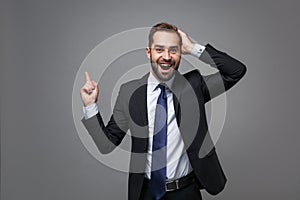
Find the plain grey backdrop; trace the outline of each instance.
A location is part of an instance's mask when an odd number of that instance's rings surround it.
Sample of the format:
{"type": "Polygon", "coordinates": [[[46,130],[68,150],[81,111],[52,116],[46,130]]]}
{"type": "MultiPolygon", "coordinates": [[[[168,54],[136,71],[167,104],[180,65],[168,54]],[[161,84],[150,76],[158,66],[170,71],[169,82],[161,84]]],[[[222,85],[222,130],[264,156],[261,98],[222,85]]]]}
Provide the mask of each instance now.
{"type": "MultiPolygon", "coordinates": [[[[240,83],[227,93],[227,114],[222,134],[217,144],[217,150],[228,180],[225,190],[220,194],[214,197],[203,192],[204,199],[220,199],[224,200],[241,199],[245,200],[256,199],[281,199],[296,200],[300,199],[300,160],[299,107],[300,97],[299,90],[300,24],[299,16],[300,2],[296,0],[255,0],[249,1],[227,0],[215,0],[203,1],[189,0],[149,1],[142,0],[78,1],[27,1],[1,0],[0,6],[1,84],[1,200],[38,200],[127,199],[127,174],[109,168],[97,161],[85,148],[77,134],[72,116],[72,89],[77,71],[85,58],[94,47],[112,35],[126,30],[141,27],[148,27],[158,22],[165,21],[173,23],[185,31],[201,44],[209,43],[244,62],[249,70],[240,83]]],[[[129,56],[126,62],[133,60],[135,64],[147,62],[147,58],[140,52],[129,56]]]]}

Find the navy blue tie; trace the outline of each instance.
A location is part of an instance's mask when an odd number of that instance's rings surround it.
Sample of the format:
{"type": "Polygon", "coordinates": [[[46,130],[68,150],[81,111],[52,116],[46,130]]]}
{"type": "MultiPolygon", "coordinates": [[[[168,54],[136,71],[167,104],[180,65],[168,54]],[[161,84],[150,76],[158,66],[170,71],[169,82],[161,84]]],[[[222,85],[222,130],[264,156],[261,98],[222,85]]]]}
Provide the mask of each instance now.
{"type": "Polygon", "coordinates": [[[153,136],[152,156],[151,173],[150,188],[153,196],[155,200],[159,200],[166,192],[166,156],[167,134],[167,97],[164,85],[159,84],[158,87],[162,90],[158,98],[155,115],[154,131],[153,136]]]}

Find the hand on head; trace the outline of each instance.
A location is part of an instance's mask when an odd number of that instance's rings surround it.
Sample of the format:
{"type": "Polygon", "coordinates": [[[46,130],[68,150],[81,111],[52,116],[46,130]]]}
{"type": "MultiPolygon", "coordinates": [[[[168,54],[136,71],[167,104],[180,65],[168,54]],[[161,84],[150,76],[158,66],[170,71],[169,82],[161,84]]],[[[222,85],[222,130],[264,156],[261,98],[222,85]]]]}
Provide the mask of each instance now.
{"type": "Polygon", "coordinates": [[[191,54],[192,51],[194,47],[195,43],[193,43],[186,33],[179,29],[178,30],[178,31],[182,38],[182,54],[191,54]]]}

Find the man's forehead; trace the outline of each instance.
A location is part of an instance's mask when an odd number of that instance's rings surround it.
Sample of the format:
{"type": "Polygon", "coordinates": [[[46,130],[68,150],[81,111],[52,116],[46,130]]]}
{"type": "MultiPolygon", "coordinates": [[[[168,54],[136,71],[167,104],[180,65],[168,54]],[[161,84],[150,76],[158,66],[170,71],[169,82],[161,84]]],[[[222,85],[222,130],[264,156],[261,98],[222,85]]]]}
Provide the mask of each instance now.
{"type": "Polygon", "coordinates": [[[178,36],[175,32],[165,31],[158,31],[154,33],[153,38],[153,45],[170,46],[175,46],[179,45],[180,40],[178,36]]]}
{"type": "Polygon", "coordinates": [[[178,45],[168,46],[157,44],[153,44],[154,47],[167,48],[178,48],[178,45]]]}

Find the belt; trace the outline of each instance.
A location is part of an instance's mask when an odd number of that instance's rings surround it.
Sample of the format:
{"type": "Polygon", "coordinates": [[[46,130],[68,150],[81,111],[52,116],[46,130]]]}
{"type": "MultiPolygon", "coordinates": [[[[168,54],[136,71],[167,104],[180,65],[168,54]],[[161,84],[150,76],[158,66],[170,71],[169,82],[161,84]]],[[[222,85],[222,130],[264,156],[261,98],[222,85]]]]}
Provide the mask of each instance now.
{"type": "MultiPolygon", "coordinates": [[[[195,181],[195,177],[194,172],[192,172],[187,175],[178,179],[170,181],[166,181],[166,192],[174,191],[185,187],[191,184],[195,181]]],[[[147,186],[148,185],[150,180],[146,178],[144,179],[147,186]]]]}
{"type": "Polygon", "coordinates": [[[185,187],[191,184],[195,181],[195,176],[193,172],[191,172],[191,173],[185,176],[175,180],[170,181],[166,181],[166,190],[167,192],[177,190],[185,187]]]}

